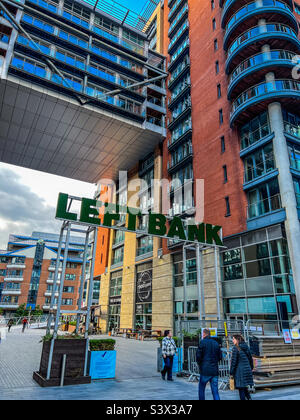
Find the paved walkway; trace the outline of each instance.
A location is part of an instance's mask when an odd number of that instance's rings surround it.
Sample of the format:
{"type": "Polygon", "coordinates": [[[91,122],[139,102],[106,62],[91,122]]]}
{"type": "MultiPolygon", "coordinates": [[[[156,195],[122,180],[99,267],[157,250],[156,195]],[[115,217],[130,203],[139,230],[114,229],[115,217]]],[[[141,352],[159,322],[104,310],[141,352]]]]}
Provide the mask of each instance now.
{"type": "MultiPolygon", "coordinates": [[[[95,381],[89,385],[48,388],[40,388],[32,379],[33,371],[38,370],[42,345],[40,341],[45,332],[37,330],[27,330],[23,335],[19,329],[13,329],[11,333],[7,335],[7,340],[1,342],[0,347],[0,400],[13,400],[17,399],[30,400],[141,400],[197,400],[197,383],[189,383],[186,379],[176,378],[172,383],[162,381],[159,373],[156,372],[156,356],[157,342],[146,341],[142,342],[117,338],[117,346],[118,356],[116,380],[95,381]]],[[[279,388],[269,392],[261,391],[254,395],[253,399],[284,400],[300,400],[300,387],[279,388]]],[[[221,391],[221,400],[238,400],[237,392],[221,391]]],[[[209,388],[206,397],[212,399],[209,388]]]]}

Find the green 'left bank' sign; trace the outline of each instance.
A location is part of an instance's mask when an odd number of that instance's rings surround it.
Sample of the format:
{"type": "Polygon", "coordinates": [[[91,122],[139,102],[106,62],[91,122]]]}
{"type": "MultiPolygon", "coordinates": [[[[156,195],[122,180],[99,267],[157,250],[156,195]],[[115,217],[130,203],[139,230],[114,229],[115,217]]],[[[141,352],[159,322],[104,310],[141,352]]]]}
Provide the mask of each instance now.
{"type": "Polygon", "coordinates": [[[184,225],[180,217],[168,218],[162,214],[154,213],[150,213],[147,231],[141,231],[136,228],[139,214],[138,210],[112,204],[102,203],[93,199],[82,198],[81,203],[80,214],[75,213],[68,211],[68,194],[59,193],[56,215],[56,219],[78,222],[84,224],[119,230],[132,233],[138,233],[142,232],[152,236],[161,237],[167,239],[178,239],[190,242],[212,245],[223,246],[221,237],[222,227],[209,224],[202,223],[198,225],[192,224],[184,225]],[[116,226],[114,222],[118,222],[123,214],[127,214],[126,226],[116,226]],[[104,214],[101,222],[100,218],[100,214],[104,214]]]}

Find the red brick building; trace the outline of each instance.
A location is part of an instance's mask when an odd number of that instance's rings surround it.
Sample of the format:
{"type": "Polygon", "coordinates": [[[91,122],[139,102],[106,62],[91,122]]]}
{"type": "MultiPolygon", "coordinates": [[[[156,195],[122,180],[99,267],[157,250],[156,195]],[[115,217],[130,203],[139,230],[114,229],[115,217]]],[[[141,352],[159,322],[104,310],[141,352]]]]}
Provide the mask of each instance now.
{"type": "MultiPolygon", "coordinates": [[[[30,310],[34,310],[39,307],[46,313],[49,309],[53,286],[56,259],[58,247],[58,235],[38,232],[33,232],[32,236],[10,235],[7,250],[0,251],[0,308],[4,310],[6,316],[12,314],[17,310],[19,306],[25,304],[26,309],[30,310]]],[[[71,237],[62,299],[62,310],[69,310],[76,309],[79,290],[81,269],[82,265],[82,254],[84,247],[84,240],[79,237],[71,237]]]]}

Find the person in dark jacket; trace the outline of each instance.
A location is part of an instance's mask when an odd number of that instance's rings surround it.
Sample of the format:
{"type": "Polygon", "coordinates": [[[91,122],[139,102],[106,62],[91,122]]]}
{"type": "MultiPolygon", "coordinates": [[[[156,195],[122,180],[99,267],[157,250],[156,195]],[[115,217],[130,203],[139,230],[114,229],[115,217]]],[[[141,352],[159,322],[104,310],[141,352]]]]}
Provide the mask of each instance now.
{"type": "Polygon", "coordinates": [[[239,391],[240,396],[240,400],[252,400],[248,387],[250,386],[254,386],[253,378],[253,374],[252,372],[254,367],[253,363],[253,359],[249,348],[241,335],[233,335],[233,341],[234,345],[232,353],[232,359],[231,364],[230,375],[234,377],[235,386],[239,391]]]}
{"type": "Polygon", "coordinates": [[[210,384],[214,400],[220,400],[218,388],[219,367],[218,365],[222,358],[222,354],[221,349],[219,345],[215,340],[210,337],[210,332],[207,328],[203,332],[203,338],[200,343],[199,347],[197,351],[197,362],[199,366],[200,373],[199,388],[199,400],[205,400],[205,391],[207,383],[210,382],[210,384]]]}

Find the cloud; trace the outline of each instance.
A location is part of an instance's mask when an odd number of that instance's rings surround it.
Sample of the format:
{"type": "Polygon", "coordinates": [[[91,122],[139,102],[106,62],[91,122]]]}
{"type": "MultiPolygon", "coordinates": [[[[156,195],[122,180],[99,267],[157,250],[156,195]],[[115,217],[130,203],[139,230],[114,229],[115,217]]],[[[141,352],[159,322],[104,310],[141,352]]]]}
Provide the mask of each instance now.
{"type": "MultiPolygon", "coordinates": [[[[12,170],[0,167],[0,249],[6,249],[9,235],[11,233],[29,235],[34,231],[39,231],[53,233],[59,233],[61,222],[55,220],[55,207],[47,204],[44,199],[40,197],[27,186],[22,184],[22,178],[12,170]]],[[[44,188],[47,189],[47,184],[44,188]]]]}

